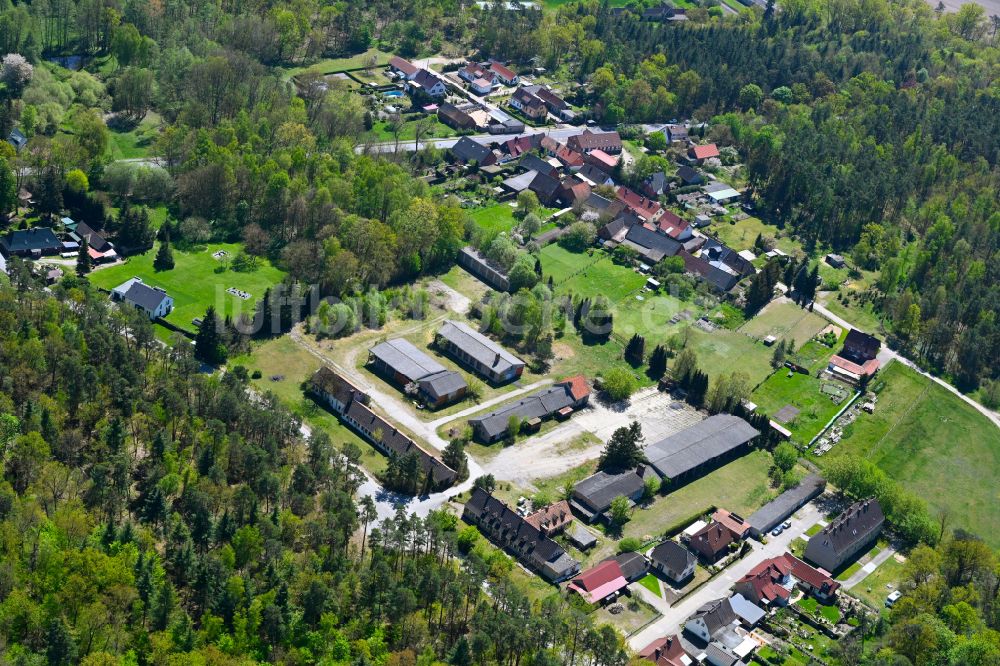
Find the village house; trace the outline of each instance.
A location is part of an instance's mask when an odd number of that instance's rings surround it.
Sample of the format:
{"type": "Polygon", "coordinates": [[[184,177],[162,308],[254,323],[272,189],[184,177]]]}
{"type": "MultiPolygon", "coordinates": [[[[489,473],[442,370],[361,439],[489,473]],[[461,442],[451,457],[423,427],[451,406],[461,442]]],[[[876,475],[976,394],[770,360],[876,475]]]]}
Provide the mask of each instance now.
{"type": "Polygon", "coordinates": [[[854,558],[866,551],[877,539],[881,532],[885,518],[881,507],[877,499],[872,498],[857,502],[850,506],[833,521],[809,539],[804,555],[804,559],[830,572],[835,572],[854,558]]]}
{"type": "Polygon", "coordinates": [[[110,291],[112,299],[142,311],[152,320],[164,317],[172,311],[174,301],[163,288],[147,286],[139,277],[133,277],[110,291]]]}
{"type": "Polygon", "coordinates": [[[543,135],[537,134],[526,134],[510,139],[504,142],[501,146],[501,150],[510,159],[517,159],[538,149],[543,135]]]}
{"type": "Polygon", "coordinates": [[[37,258],[43,256],[58,254],[63,248],[63,243],[57,239],[51,228],[43,227],[35,227],[30,229],[10,231],[0,239],[0,248],[7,259],[13,256],[37,258]]]}
{"type": "Polygon", "coordinates": [[[719,523],[729,530],[735,541],[741,541],[749,536],[751,529],[751,525],[740,516],[725,509],[719,508],[712,514],[712,520],[719,523]]]}
{"type": "Polygon", "coordinates": [[[393,56],[389,62],[389,69],[405,80],[412,80],[421,69],[409,61],[399,56],[393,56]]]}
{"type": "Polygon", "coordinates": [[[560,189],[562,184],[558,177],[539,172],[529,185],[528,189],[535,193],[540,203],[545,206],[552,206],[558,203],[560,189]]]}
{"type": "Polygon", "coordinates": [[[480,166],[489,166],[497,163],[497,157],[495,153],[486,146],[464,135],[451,147],[450,152],[456,162],[469,164],[474,162],[480,166]]]}
{"type": "Polygon", "coordinates": [[[549,582],[558,583],[579,572],[579,563],[567,554],[564,549],[540,530],[507,506],[504,502],[494,497],[483,489],[478,487],[473,490],[471,498],[464,506],[462,517],[465,521],[476,526],[492,541],[515,556],[520,562],[530,569],[536,571],[549,582]]]}
{"type": "Polygon", "coordinates": [[[584,164],[576,173],[577,176],[587,181],[593,187],[603,185],[614,186],[615,182],[611,175],[600,168],[591,164],[584,164]]]}
{"type": "Polygon", "coordinates": [[[668,210],[664,210],[658,221],[658,230],[673,239],[682,243],[690,240],[693,236],[693,230],[690,222],[681,218],[676,214],[668,210]]]}
{"type": "Polygon", "coordinates": [[[611,172],[616,168],[619,162],[618,156],[609,154],[604,151],[599,149],[595,149],[583,155],[583,159],[586,163],[594,166],[603,171],[611,172]]]}
{"type": "Polygon", "coordinates": [[[534,171],[552,178],[558,178],[559,170],[554,166],[533,152],[528,152],[523,155],[517,165],[517,169],[525,171],[534,171]]]}
{"type": "Polygon", "coordinates": [[[524,520],[549,537],[553,536],[564,531],[566,527],[572,523],[572,516],[571,509],[567,500],[561,500],[537,510],[527,516],[524,520]]]}
{"type": "Polygon", "coordinates": [[[695,573],[697,558],[693,553],[682,545],[672,540],[667,540],[657,545],[650,553],[651,567],[675,584],[680,584],[689,579],[695,573]]]}
{"type": "Polygon", "coordinates": [[[391,458],[412,455],[416,457],[425,478],[424,491],[439,490],[452,485],[457,478],[457,473],[437,458],[429,453],[403,433],[396,426],[374,412],[370,407],[370,397],[341,376],[324,366],[317,370],[310,380],[308,391],[323,402],[347,425],[385,455],[391,458]]]}
{"type": "Polygon", "coordinates": [[[733,590],[758,606],[769,607],[780,607],[788,604],[793,590],[796,585],[822,602],[831,603],[835,598],[841,584],[831,578],[827,573],[817,570],[789,553],[785,553],[780,556],[763,561],[752,569],[733,585],[733,590]]]}
{"type": "Polygon", "coordinates": [[[669,190],[669,180],[664,171],[658,171],[649,175],[643,182],[641,187],[642,193],[651,198],[655,199],[666,194],[669,190]]]}
{"type": "Polygon", "coordinates": [[[416,392],[425,404],[435,409],[459,400],[465,397],[468,387],[460,373],[449,370],[404,338],[396,338],[378,344],[369,349],[369,364],[378,372],[409,392],[416,392]]]}
{"type": "Polygon", "coordinates": [[[641,497],[645,489],[644,478],[639,474],[632,470],[614,474],[601,471],[577,483],[570,500],[570,505],[587,523],[606,518],[606,514],[615,498],[622,496],[634,503],[641,497]]]}
{"type": "Polygon", "coordinates": [[[97,263],[102,263],[116,260],[118,256],[113,244],[106,240],[103,235],[93,229],[84,222],[80,222],[75,228],[74,234],[83,241],[86,241],[88,245],[88,253],[92,260],[97,263]]]}
{"type": "Polygon", "coordinates": [[[435,345],[440,349],[494,384],[502,384],[513,380],[521,376],[525,363],[510,353],[500,345],[462,322],[447,320],[435,335],[435,345]]]}
{"type": "Polygon", "coordinates": [[[567,145],[571,148],[582,153],[589,153],[594,150],[601,150],[609,154],[619,154],[622,150],[622,141],[618,131],[602,132],[594,132],[589,129],[585,129],[581,134],[570,136],[567,141],[567,145]]]}
{"type": "Polygon", "coordinates": [[[734,543],[732,533],[718,522],[713,521],[690,537],[689,548],[697,554],[706,564],[712,564],[716,562],[729,552],[730,544],[734,543]]]}
{"type": "Polygon", "coordinates": [[[688,151],[688,157],[690,161],[696,164],[701,165],[708,159],[719,157],[719,150],[715,143],[700,145],[692,145],[688,151]]]}
{"type": "Polygon", "coordinates": [[[673,484],[699,477],[723,463],[746,452],[750,444],[761,433],[743,419],[730,414],[717,414],[646,447],[645,454],[650,465],[662,478],[670,480],[673,484]]]}
{"type": "Polygon", "coordinates": [[[511,69],[497,61],[490,61],[490,70],[495,73],[500,82],[507,86],[514,86],[518,84],[520,80],[518,75],[511,69]]]}
{"type": "Polygon", "coordinates": [[[850,383],[860,383],[864,378],[872,376],[878,371],[880,364],[877,358],[881,344],[879,340],[875,337],[852,328],[845,339],[843,348],[840,352],[829,359],[828,370],[831,374],[850,383]]]}
{"type": "Polygon", "coordinates": [[[530,92],[525,87],[519,87],[510,98],[509,102],[510,106],[519,111],[532,120],[544,119],[547,115],[547,108],[543,100],[530,92]]]}
{"type": "Polygon", "coordinates": [[[651,228],[639,223],[629,227],[621,244],[634,249],[647,264],[653,265],[665,258],[676,255],[681,248],[681,244],[666,235],[658,233],[651,228]]]}
{"type": "Polygon", "coordinates": [[[665,136],[668,143],[678,143],[687,142],[689,138],[688,129],[684,125],[678,124],[667,124],[661,130],[665,136]]]}
{"type": "Polygon", "coordinates": [[[638,657],[651,662],[657,666],[691,666],[695,663],[686,652],[679,637],[675,635],[654,640],[638,652],[638,657]]]}
{"type": "Polygon", "coordinates": [[[704,180],[701,174],[693,168],[687,165],[680,165],[677,170],[676,175],[685,186],[700,185],[704,180]]]}
{"type": "Polygon", "coordinates": [[[586,200],[590,196],[591,188],[587,183],[575,177],[570,177],[563,181],[560,188],[559,199],[563,205],[570,207],[586,200]]]}
{"type": "Polygon", "coordinates": [[[656,222],[663,213],[664,210],[659,201],[635,192],[625,186],[620,186],[616,191],[616,198],[624,204],[644,221],[652,222],[656,222]]]}
{"type": "Polygon", "coordinates": [[[583,407],[588,403],[590,390],[584,377],[580,375],[564,379],[560,382],[500,407],[488,413],[468,420],[476,438],[485,443],[495,442],[510,434],[508,430],[513,416],[526,428],[535,429],[545,420],[556,417],[566,419],[575,411],[583,407]]]}
{"type": "Polygon", "coordinates": [[[585,160],[584,155],[564,145],[560,145],[559,149],[556,152],[555,156],[566,169],[572,172],[580,170],[585,164],[585,160]]]}
{"type": "Polygon", "coordinates": [[[25,147],[28,142],[28,139],[20,129],[14,127],[10,132],[7,138],[8,143],[13,146],[16,152],[20,152],[25,147]]]}
{"type": "Polygon", "coordinates": [[[642,553],[627,551],[616,555],[612,558],[617,562],[626,580],[630,582],[634,582],[646,576],[649,571],[650,563],[642,553]]]}
{"type": "Polygon", "coordinates": [[[491,69],[489,63],[480,63],[470,62],[465,67],[458,70],[458,76],[462,79],[471,84],[472,89],[479,94],[486,94],[501,83],[500,79],[496,72],[491,69]],[[485,86],[485,90],[481,92],[478,90],[485,86]]]}
{"type": "Polygon", "coordinates": [[[618,563],[613,559],[608,559],[581,573],[568,584],[567,589],[577,593],[589,604],[596,604],[601,603],[608,599],[614,599],[628,587],[628,581],[624,576],[618,563]]]}
{"type": "Polygon", "coordinates": [[[433,98],[439,98],[444,97],[447,91],[444,81],[437,74],[425,69],[421,69],[411,78],[406,80],[406,90],[412,94],[418,92],[422,92],[433,98]]]}

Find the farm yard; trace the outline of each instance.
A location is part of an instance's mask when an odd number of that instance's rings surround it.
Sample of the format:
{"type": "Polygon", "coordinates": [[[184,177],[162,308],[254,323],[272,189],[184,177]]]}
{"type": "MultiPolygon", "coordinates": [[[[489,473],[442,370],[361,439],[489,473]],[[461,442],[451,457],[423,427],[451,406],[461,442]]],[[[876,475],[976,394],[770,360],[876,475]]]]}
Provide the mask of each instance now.
{"type": "Polygon", "coordinates": [[[152,266],[157,252],[153,250],[129,258],[124,262],[94,271],[89,276],[90,281],[100,288],[111,289],[133,277],[139,277],[148,285],[165,289],[175,302],[174,309],[165,319],[184,329],[195,330],[191,320],[203,316],[208,306],[215,306],[219,316],[252,314],[256,302],[268,288],[281,282],[284,273],[264,258],[254,258],[255,267],[248,271],[238,272],[232,269],[230,261],[243,250],[239,243],[222,244],[217,243],[195,247],[187,252],[174,248],[175,268],[167,271],[156,271],[152,266]],[[248,299],[226,291],[231,288],[250,294],[248,299]],[[217,258],[212,256],[220,251],[227,253],[217,258]]]}
{"type": "Polygon", "coordinates": [[[877,375],[870,388],[878,394],[878,403],[874,414],[863,414],[845,430],[842,440],[828,453],[817,461],[821,466],[842,456],[867,457],[905,487],[928,502],[934,515],[946,512],[951,526],[969,529],[980,535],[994,547],[1000,547],[1000,518],[994,509],[997,499],[995,484],[981,482],[1000,475],[1000,434],[995,426],[952,393],[898,362],[892,362],[877,375]],[[950,489],[962,488],[961,492],[941,492],[950,489]]]}
{"type": "Polygon", "coordinates": [[[757,404],[759,410],[788,429],[796,442],[805,445],[830,421],[844,405],[842,394],[839,401],[830,393],[823,393],[823,382],[815,377],[780,368],[759,386],[752,395],[751,400],[757,404]]]}

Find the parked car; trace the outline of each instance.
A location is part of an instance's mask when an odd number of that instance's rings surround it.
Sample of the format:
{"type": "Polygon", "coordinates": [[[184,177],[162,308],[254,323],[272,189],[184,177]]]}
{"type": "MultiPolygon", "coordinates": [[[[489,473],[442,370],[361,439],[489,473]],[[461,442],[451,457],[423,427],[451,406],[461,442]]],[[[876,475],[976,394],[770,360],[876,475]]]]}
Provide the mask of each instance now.
{"type": "Polygon", "coordinates": [[[784,529],[788,529],[791,527],[791,523],[790,521],[786,521],[780,526],[784,529]]]}
{"type": "Polygon", "coordinates": [[[895,590],[888,595],[885,600],[885,606],[890,608],[901,598],[902,594],[900,590],[895,590]]]}
{"type": "Polygon", "coordinates": [[[776,537],[777,536],[781,534],[784,530],[783,526],[780,525],[776,527],[771,531],[771,535],[776,537]]]}

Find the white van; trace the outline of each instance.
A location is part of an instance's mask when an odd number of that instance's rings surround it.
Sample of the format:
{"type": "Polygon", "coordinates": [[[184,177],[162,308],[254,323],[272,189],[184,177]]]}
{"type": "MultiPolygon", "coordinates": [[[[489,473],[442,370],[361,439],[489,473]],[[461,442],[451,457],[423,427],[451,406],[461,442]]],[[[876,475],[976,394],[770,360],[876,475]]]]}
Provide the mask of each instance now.
{"type": "Polygon", "coordinates": [[[887,595],[885,602],[885,606],[890,608],[901,598],[902,594],[900,590],[896,590],[887,595]]]}

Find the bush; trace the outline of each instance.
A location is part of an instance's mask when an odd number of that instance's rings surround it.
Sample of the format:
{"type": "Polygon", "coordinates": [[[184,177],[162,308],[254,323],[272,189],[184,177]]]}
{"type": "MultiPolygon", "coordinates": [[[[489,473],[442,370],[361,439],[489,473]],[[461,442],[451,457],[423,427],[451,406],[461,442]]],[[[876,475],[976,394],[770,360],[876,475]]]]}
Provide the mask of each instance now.
{"type": "Polygon", "coordinates": [[[632,372],[622,367],[615,367],[608,371],[603,378],[603,387],[609,398],[614,401],[618,401],[627,399],[638,389],[638,382],[632,372]]]}
{"type": "Polygon", "coordinates": [[[251,378],[254,379],[260,379],[262,376],[262,372],[259,370],[254,370],[251,374],[251,378]]]}
{"type": "Polygon", "coordinates": [[[643,545],[641,540],[635,537],[627,537],[622,539],[618,543],[618,553],[637,552],[643,545]]]}
{"type": "Polygon", "coordinates": [[[479,539],[479,533],[476,527],[471,525],[462,529],[457,535],[456,542],[459,551],[464,554],[468,554],[479,539]]]}

